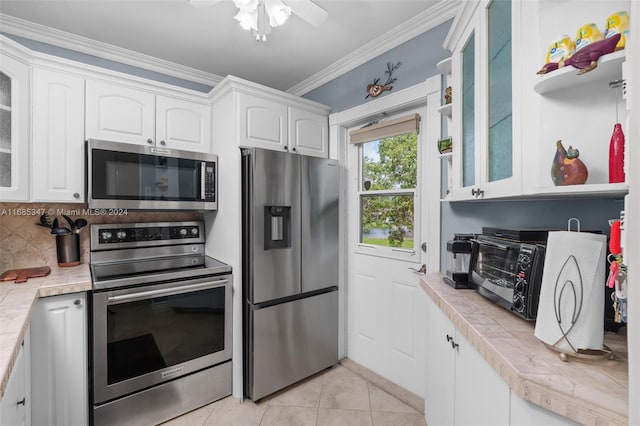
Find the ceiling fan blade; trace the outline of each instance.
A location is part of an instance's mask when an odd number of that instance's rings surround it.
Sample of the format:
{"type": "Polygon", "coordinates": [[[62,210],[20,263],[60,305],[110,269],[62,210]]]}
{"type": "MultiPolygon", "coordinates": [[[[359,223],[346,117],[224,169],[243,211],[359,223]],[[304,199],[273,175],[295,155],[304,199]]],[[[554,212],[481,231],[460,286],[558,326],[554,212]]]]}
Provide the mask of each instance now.
{"type": "Polygon", "coordinates": [[[285,0],[284,2],[291,8],[292,12],[315,27],[319,27],[328,17],[328,12],[314,3],[310,0],[285,0]]]}
{"type": "Polygon", "coordinates": [[[223,0],[187,0],[190,5],[197,8],[203,8],[211,6],[223,0]]]}

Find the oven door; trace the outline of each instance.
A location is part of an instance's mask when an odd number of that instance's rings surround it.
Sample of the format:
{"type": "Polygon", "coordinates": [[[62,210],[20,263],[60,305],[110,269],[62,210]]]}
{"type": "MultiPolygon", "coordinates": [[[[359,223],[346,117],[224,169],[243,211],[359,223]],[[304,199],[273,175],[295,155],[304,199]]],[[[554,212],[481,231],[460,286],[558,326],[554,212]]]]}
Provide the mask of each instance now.
{"type": "Polygon", "coordinates": [[[230,275],[226,275],[93,293],[93,375],[94,403],[98,404],[193,372],[227,360],[231,359],[231,325],[232,287],[230,275]]]}
{"type": "Polygon", "coordinates": [[[90,139],[87,143],[88,161],[87,174],[87,202],[89,208],[213,210],[217,208],[216,194],[217,182],[217,157],[212,154],[199,153],[90,139]]]}
{"type": "Polygon", "coordinates": [[[480,293],[490,298],[501,305],[509,309],[512,307],[514,290],[518,265],[519,243],[480,236],[474,241],[470,271],[470,280],[480,293]]]}

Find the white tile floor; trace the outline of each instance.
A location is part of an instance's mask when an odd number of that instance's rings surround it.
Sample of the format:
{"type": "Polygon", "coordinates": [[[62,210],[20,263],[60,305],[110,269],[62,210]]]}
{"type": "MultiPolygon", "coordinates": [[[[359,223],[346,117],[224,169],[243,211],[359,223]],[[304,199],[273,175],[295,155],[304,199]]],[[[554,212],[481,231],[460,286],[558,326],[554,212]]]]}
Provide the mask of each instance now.
{"type": "Polygon", "coordinates": [[[424,415],[343,366],[337,365],[332,368],[281,391],[256,403],[249,401],[241,403],[233,397],[228,397],[169,421],[162,426],[291,426],[426,426],[424,415]]]}

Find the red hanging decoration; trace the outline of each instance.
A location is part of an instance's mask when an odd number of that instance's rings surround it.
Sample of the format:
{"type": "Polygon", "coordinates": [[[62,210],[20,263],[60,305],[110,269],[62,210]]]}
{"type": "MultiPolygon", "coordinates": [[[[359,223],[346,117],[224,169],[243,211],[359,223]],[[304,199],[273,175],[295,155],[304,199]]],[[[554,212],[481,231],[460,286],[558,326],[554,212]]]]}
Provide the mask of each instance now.
{"type": "Polygon", "coordinates": [[[609,154],[609,183],[625,182],[624,162],[625,138],[620,123],[615,123],[613,133],[610,141],[609,154]]]}

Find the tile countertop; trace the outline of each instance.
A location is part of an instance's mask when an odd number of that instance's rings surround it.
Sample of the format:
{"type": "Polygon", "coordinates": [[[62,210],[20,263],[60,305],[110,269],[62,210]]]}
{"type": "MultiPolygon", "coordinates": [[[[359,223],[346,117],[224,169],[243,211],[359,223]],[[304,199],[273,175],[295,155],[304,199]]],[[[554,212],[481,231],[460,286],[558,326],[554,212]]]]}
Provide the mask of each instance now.
{"type": "Polygon", "coordinates": [[[603,358],[587,360],[573,357],[567,362],[561,361],[557,352],[549,348],[534,336],[534,323],[519,318],[472,290],[456,290],[442,282],[442,273],[435,273],[421,278],[421,287],[435,302],[461,333],[469,340],[488,363],[492,366],[519,397],[585,425],[626,425],[628,421],[628,368],[626,336],[612,333],[605,333],[605,343],[616,355],[614,360],[603,358]]]}
{"type": "Polygon", "coordinates": [[[91,289],[92,282],[88,263],[68,268],[51,267],[51,274],[41,278],[30,278],[26,283],[16,284],[10,281],[0,283],[0,399],[2,398],[22,342],[31,319],[33,308],[40,297],[87,291],[91,289]]]}

